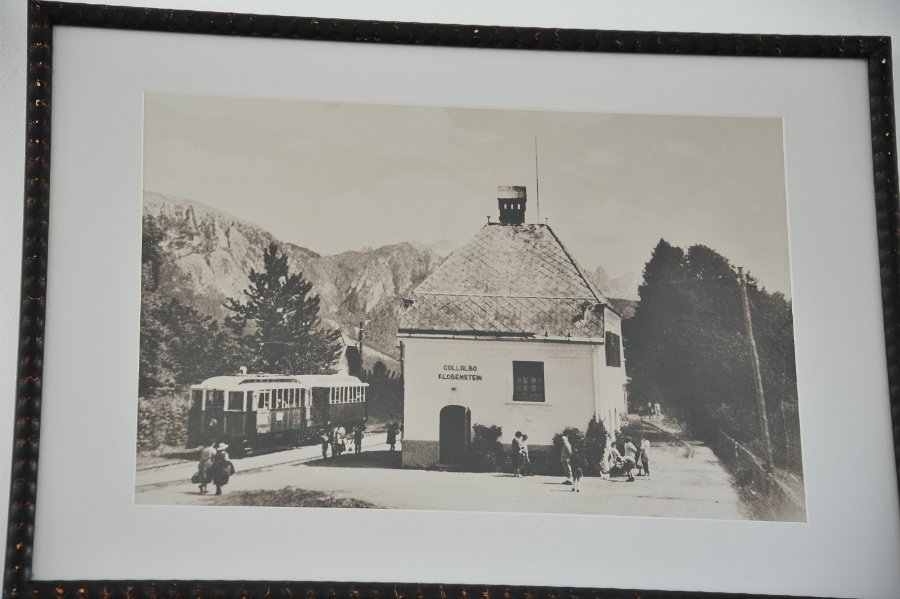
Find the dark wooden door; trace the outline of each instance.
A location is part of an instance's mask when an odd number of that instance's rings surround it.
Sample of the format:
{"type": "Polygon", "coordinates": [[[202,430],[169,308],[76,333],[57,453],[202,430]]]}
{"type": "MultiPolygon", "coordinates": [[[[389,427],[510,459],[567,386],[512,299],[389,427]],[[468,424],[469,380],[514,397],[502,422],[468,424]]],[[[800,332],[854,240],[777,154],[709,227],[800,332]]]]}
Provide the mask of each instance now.
{"type": "Polygon", "coordinates": [[[439,446],[441,464],[453,465],[464,463],[466,459],[469,437],[470,419],[469,410],[462,406],[451,405],[443,408],[440,413],[439,446]]]}

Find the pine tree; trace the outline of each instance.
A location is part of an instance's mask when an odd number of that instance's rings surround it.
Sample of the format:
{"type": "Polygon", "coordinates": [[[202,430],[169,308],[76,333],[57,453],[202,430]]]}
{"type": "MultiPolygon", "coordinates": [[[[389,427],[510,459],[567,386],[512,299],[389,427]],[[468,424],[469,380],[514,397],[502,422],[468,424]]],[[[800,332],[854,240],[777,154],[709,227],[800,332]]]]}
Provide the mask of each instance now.
{"type": "Polygon", "coordinates": [[[145,216],[142,234],[141,308],[140,321],[138,394],[144,396],[162,384],[163,376],[160,366],[160,360],[162,353],[162,342],[160,334],[162,326],[156,318],[156,311],[159,305],[159,299],[156,293],[158,286],[161,260],[158,245],[162,235],[152,218],[145,216]]]}
{"type": "Polygon", "coordinates": [[[253,369],[265,372],[307,374],[328,372],[340,352],[339,331],[323,329],[318,316],[320,305],[318,296],[312,293],[312,284],[303,278],[302,273],[290,273],[286,255],[280,253],[274,242],[265,251],[263,257],[263,270],[249,272],[250,285],[244,292],[245,304],[230,298],[225,307],[234,314],[227,319],[227,323],[245,343],[245,351],[253,369]]]}
{"type": "MultiPolygon", "coordinates": [[[[705,436],[714,435],[720,428],[739,440],[752,443],[760,435],[752,369],[744,322],[737,274],[728,260],[709,247],[695,244],[685,252],[661,239],[644,269],[644,280],[639,289],[640,299],[634,318],[624,323],[625,347],[629,375],[633,378],[630,397],[639,405],[660,402],[668,413],[679,412],[694,431],[705,436]]],[[[783,295],[759,289],[756,281],[749,276],[748,291],[752,319],[760,357],[767,412],[776,453],[776,462],[800,473],[799,432],[791,307],[783,295]]]]}

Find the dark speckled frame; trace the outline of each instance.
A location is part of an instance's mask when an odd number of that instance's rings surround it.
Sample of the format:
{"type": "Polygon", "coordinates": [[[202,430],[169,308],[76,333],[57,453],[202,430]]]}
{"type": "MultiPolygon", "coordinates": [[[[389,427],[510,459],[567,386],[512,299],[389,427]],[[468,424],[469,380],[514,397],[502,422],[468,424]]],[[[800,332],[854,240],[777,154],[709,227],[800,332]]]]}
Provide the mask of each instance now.
{"type": "MultiPolygon", "coordinates": [[[[14,440],[3,594],[10,598],[167,597],[386,597],[524,597],[689,597],[695,593],[631,590],[501,586],[346,582],[127,580],[36,581],[32,579],[33,540],[37,483],[46,294],[49,203],[51,88],[53,29],[57,25],[155,31],[366,43],[517,49],[542,51],[824,58],[866,60],[868,68],[874,188],[890,398],[896,460],[900,465],[900,242],[900,221],[890,38],[884,37],[766,35],[608,31],[382,22],[100,6],[32,1],[29,5],[27,87],[27,136],[20,330],[14,440]]],[[[704,593],[706,597],[736,596],[704,593]]]]}

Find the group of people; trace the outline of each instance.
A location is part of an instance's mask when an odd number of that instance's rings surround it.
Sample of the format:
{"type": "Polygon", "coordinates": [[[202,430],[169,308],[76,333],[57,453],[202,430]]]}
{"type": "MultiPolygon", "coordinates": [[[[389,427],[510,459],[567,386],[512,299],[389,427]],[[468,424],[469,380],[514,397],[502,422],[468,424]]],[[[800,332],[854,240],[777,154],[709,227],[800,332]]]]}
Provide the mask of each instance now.
{"type": "Polygon", "coordinates": [[[216,488],[215,495],[222,495],[222,489],[229,481],[235,470],[227,452],[229,446],[223,442],[216,443],[211,441],[201,449],[197,472],[193,478],[193,482],[199,484],[200,495],[208,493],[208,486],[211,482],[216,488]]]}
{"type": "Polygon", "coordinates": [[[358,425],[354,427],[349,435],[344,427],[340,425],[332,427],[330,423],[327,424],[320,436],[320,440],[323,459],[328,458],[329,447],[331,450],[331,457],[333,458],[341,455],[349,448],[357,455],[361,453],[362,445],[362,441],[365,435],[363,425],[358,425]]]}
{"type": "Polygon", "coordinates": [[[646,412],[649,418],[658,420],[662,418],[661,406],[658,402],[654,403],[648,402],[646,408],[646,412]]]}
{"type": "MultiPolygon", "coordinates": [[[[629,482],[636,481],[634,470],[638,471],[637,475],[649,480],[650,472],[650,441],[646,437],[639,441],[639,446],[635,445],[632,438],[626,436],[623,440],[623,453],[618,449],[608,436],[606,449],[600,463],[600,468],[603,478],[607,479],[614,475],[625,476],[629,482]]],[[[580,492],[580,484],[586,466],[583,456],[573,448],[567,436],[562,434],[561,441],[560,461],[566,478],[563,484],[572,486],[572,492],[580,492]]],[[[516,448],[516,439],[513,439],[513,452],[516,448]]],[[[516,464],[514,460],[514,469],[516,464]]]]}
{"type": "Polygon", "coordinates": [[[623,441],[623,452],[619,451],[612,443],[608,443],[609,465],[610,475],[615,469],[626,477],[629,482],[635,481],[634,470],[638,470],[638,475],[649,479],[650,473],[650,466],[649,455],[650,443],[648,439],[644,438],[639,442],[639,446],[635,445],[632,438],[626,436],[623,441]]]}
{"type": "Polygon", "coordinates": [[[528,436],[517,430],[512,442],[511,457],[513,468],[513,477],[528,476],[533,476],[533,474],[527,441],[528,436]]]}

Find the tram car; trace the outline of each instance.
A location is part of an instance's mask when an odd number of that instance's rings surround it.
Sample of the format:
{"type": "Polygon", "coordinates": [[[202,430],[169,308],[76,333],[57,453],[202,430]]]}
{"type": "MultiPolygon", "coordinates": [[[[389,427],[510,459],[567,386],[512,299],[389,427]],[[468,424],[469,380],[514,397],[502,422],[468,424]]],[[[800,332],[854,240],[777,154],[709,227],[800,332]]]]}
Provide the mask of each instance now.
{"type": "Polygon", "coordinates": [[[342,426],[348,431],[357,426],[363,426],[366,419],[366,384],[353,376],[339,374],[325,375],[239,374],[241,375],[212,377],[190,388],[191,401],[188,426],[188,445],[195,446],[211,441],[228,443],[232,456],[239,457],[255,453],[262,449],[290,447],[317,442],[326,427],[342,426]]]}

